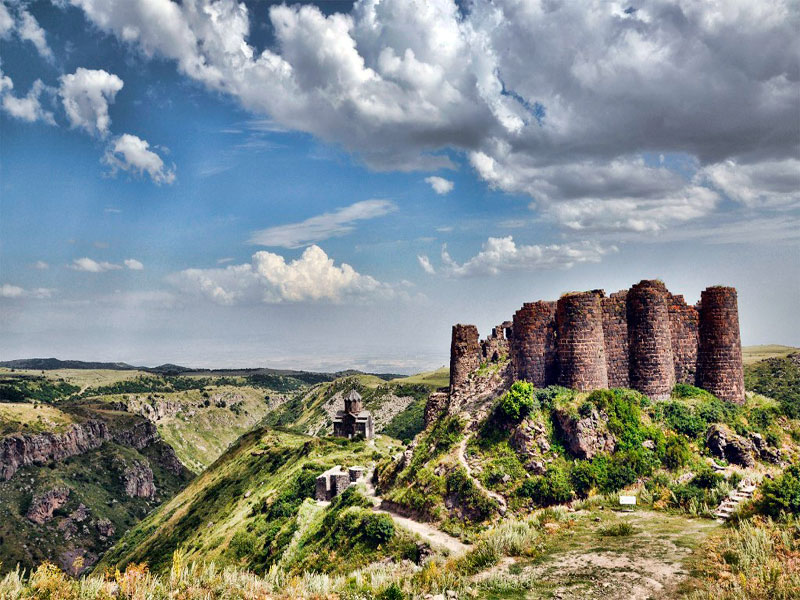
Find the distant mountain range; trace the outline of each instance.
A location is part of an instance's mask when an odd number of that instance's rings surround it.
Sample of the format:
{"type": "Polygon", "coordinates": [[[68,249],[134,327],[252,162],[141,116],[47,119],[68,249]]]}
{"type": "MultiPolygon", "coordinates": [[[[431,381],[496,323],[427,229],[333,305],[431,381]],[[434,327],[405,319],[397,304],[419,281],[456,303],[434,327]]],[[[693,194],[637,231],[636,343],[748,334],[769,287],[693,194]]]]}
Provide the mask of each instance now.
{"type": "MultiPolygon", "coordinates": [[[[305,380],[310,374],[320,381],[331,380],[348,375],[367,374],[361,371],[353,370],[345,370],[332,373],[264,368],[218,369],[196,369],[168,363],[153,367],[136,366],[121,362],[102,362],[71,360],[62,360],[55,358],[30,358],[5,361],[0,361],[0,367],[17,369],[36,370],[82,369],[87,370],[136,370],[164,375],[206,375],[227,376],[276,375],[299,378],[305,380]]],[[[405,376],[401,374],[387,373],[369,373],[382,379],[389,380],[405,376]]]]}

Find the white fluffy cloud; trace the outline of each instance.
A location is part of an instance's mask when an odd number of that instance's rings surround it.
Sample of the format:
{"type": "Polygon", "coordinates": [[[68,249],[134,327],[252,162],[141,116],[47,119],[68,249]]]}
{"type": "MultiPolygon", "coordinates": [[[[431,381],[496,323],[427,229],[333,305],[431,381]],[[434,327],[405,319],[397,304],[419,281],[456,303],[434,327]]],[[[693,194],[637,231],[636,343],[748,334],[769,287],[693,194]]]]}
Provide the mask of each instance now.
{"type": "Polygon", "coordinates": [[[167,167],[161,157],[151,149],[149,143],[132,134],[123,134],[112,141],[103,158],[103,162],[111,168],[111,174],[114,175],[120,170],[131,172],[137,175],[148,174],[153,182],[159,185],[163,183],[170,184],[175,181],[175,166],[167,167]]]}
{"type": "Polygon", "coordinates": [[[0,69],[0,94],[3,110],[11,116],[17,119],[29,122],[43,121],[54,126],[55,122],[52,113],[44,109],[40,100],[42,93],[47,89],[40,79],[35,81],[26,95],[20,97],[13,95],[13,81],[2,73],[0,69]]]}
{"type": "Polygon", "coordinates": [[[800,6],[791,0],[696,2],[692,0],[644,0],[631,7],[614,2],[519,2],[515,0],[477,1],[460,10],[453,0],[358,0],[350,13],[325,15],[315,6],[273,5],[268,13],[276,44],[262,51],[248,43],[252,17],[243,3],[232,0],[177,2],[166,0],[71,0],[93,23],[146,53],[174,59],[186,75],[238,98],[246,108],[269,117],[276,125],[305,131],[357,153],[374,168],[431,170],[451,165],[444,149],[468,152],[476,171],[498,189],[530,195],[539,211],[585,229],[606,228],[605,206],[613,212],[630,205],[637,214],[628,219],[613,219],[611,227],[661,229],[684,221],[661,216],[688,203],[687,218],[715,209],[695,188],[705,182],[681,181],[673,168],[640,167],[638,176],[614,178],[614,172],[632,171],[645,152],[683,154],[696,160],[699,167],[731,160],[752,165],[754,172],[776,160],[797,159],[797,99],[800,92],[799,40],[800,6]],[[579,206],[589,206],[576,221],[574,214],[579,206]],[[569,209],[551,208],[569,202],[569,209]]]}
{"type": "Polygon", "coordinates": [[[733,160],[726,161],[705,167],[701,172],[701,177],[707,178],[710,184],[732,199],[749,207],[792,208],[800,207],[800,159],[787,159],[750,164],[740,164],[733,160]]]}
{"type": "Polygon", "coordinates": [[[14,20],[7,8],[1,1],[0,3],[0,39],[7,39],[13,31],[15,26],[14,20]]]}
{"type": "Polygon", "coordinates": [[[31,42],[42,57],[48,60],[53,60],[53,55],[52,51],[47,43],[45,33],[35,18],[26,10],[23,9],[19,11],[19,20],[17,24],[17,32],[20,38],[31,42]]]}
{"type": "Polygon", "coordinates": [[[144,270],[144,264],[138,260],[134,259],[127,259],[123,261],[126,267],[131,270],[144,270]]]}
{"type": "Polygon", "coordinates": [[[324,302],[364,301],[392,297],[396,294],[392,287],[369,276],[358,273],[350,265],[343,263],[338,267],[319,246],[313,245],[304,250],[300,258],[290,261],[277,254],[261,251],[254,254],[250,263],[229,266],[225,268],[197,269],[188,269],[169,276],[169,281],[185,292],[198,294],[218,304],[229,305],[243,303],[324,302]]]}
{"type": "Polygon", "coordinates": [[[83,258],[74,259],[72,263],[68,265],[68,268],[78,271],[97,273],[118,270],[125,268],[132,270],[143,270],[144,266],[141,262],[135,259],[127,259],[123,261],[123,264],[113,263],[105,261],[96,261],[88,257],[81,257],[83,258]]]}
{"type": "MultiPolygon", "coordinates": [[[[503,272],[516,271],[531,271],[558,268],[570,268],[576,264],[599,262],[604,255],[617,250],[612,246],[604,247],[596,243],[587,242],[571,244],[531,245],[517,245],[511,236],[499,238],[489,237],[478,254],[460,264],[454,261],[444,245],[441,253],[442,265],[438,272],[447,277],[495,276],[503,272]]],[[[427,256],[418,256],[421,267],[427,272],[433,274],[435,270],[427,256]]]]}
{"type": "Polygon", "coordinates": [[[417,258],[420,265],[423,270],[427,273],[432,275],[436,273],[436,271],[428,257],[424,255],[418,255],[417,258]]]}
{"type": "Polygon", "coordinates": [[[298,223],[277,226],[254,232],[249,240],[251,244],[291,248],[297,248],[334,237],[345,235],[353,230],[356,222],[381,217],[397,209],[392,202],[384,200],[368,200],[355,203],[332,212],[315,216],[298,223]]]}
{"type": "Polygon", "coordinates": [[[432,188],[436,193],[440,195],[444,195],[448,193],[453,190],[454,186],[453,182],[444,178],[437,176],[428,176],[425,180],[432,188]]]}
{"type": "Polygon", "coordinates": [[[78,68],[74,73],[65,75],[60,78],[61,85],[59,91],[67,117],[72,127],[79,127],[94,135],[105,136],[108,132],[110,121],[108,110],[109,104],[114,102],[115,96],[123,86],[123,81],[117,76],[101,69],[97,70],[78,68]]]}
{"type": "Polygon", "coordinates": [[[52,297],[55,290],[48,288],[40,288],[26,289],[15,285],[7,284],[2,284],[0,287],[0,298],[13,299],[23,299],[27,298],[40,299],[46,299],[52,297]]]}

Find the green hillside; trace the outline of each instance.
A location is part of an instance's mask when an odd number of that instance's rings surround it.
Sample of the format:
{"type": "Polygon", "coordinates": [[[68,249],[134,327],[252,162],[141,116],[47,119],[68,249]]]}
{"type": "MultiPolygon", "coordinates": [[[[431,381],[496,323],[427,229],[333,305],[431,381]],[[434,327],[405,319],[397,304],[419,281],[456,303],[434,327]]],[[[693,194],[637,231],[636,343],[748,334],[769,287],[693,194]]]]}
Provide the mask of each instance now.
{"type": "Polygon", "coordinates": [[[429,394],[438,387],[436,378],[418,377],[394,379],[388,382],[376,376],[359,374],[340,378],[316,385],[307,391],[295,394],[290,400],[269,414],[263,422],[267,425],[285,427],[297,432],[313,435],[326,435],[332,431],[333,415],[343,408],[343,395],[352,389],[358,390],[364,400],[364,407],[372,412],[376,431],[404,440],[411,440],[424,427],[424,406],[429,394]]]}
{"type": "Polygon", "coordinates": [[[313,500],[315,477],[332,466],[368,465],[397,451],[399,443],[380,436],[372,443],[331,438],[315,438],[270,428],[260,428],[243,436],[215,463],[184,490],[132,529],[102,560],[97,569],[144,561],[156,572],[170,567],[174,552],[180,550],[185,560],[213,561],[219,565],[234,565],[261,573],[278,564],[289,570],[344,571],[358,567],[378,557],[399,551],[410,552],[410,547],[396,539],[392,548],[377,549],[378,545],[355,534],[357,523],[369,521],[363,498],[358,495],[332,503],[330,507],[319,506],[313,500]],[[342,529],[346,513],[351,530],[342,529]]]}
{"type": "Polygon", "coordinates": [[[770,358],[783,358],[793,353],[800,352],[800,348],[788,346],[771,344],[773,345],[742,346],[742,351],[744,364],[746,365],[770,358]]]}

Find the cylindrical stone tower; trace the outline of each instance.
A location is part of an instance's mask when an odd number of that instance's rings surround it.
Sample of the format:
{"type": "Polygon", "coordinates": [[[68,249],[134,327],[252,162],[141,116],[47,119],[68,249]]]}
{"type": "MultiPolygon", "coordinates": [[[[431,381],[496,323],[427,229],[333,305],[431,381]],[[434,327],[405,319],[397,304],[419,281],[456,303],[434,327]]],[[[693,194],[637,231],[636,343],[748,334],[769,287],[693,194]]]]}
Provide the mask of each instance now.
{"type": "Polygon", "coordinates": [[[603,320],[600,295],[596,292],[583,292],[565,295],[558,300],[556,314],[557,336],[557,348],[559,368],[559,382],[563,386],[582,391],[608,387],[608,379],[604,347],[603,320]]]}
{"type": "Polygon", "coordinates": [[[697,385],[723,400],[739,404],[745,401],[742,357],[739,325],[737,293],[734,287],[709,287],[701,293],[699,315],[699,340],[697,385]]]}
{"type": "Polygon", "coordinates": [[[457,324],[452,329],[450,360],[450,392],[454,393],[463,388],[466,384],[470,373],[479,367],[480,363],[481,348],[477,326],[457,324]]]}
{"type": "Polygon", "coordinates": [[[511,329],[510,352],[513,371],[515,379],[528,381],[536,387],[545,387],[556,382],[556,367],[557,361],[555,345],[555,303],[540,301],[533,303],[527,303],[514,314],[511,329]]]}
{"type": "Polygon", "coordinates": [[[672,348],[668,300],[669,294],[664,284],[656,280],[644,280],[632,287],[627,295],[627,312],[629,347],[629,362],[630,384],[632,388],[637,390],[654,400],[668,399],[675,384],[675,374],[672,348]]]}

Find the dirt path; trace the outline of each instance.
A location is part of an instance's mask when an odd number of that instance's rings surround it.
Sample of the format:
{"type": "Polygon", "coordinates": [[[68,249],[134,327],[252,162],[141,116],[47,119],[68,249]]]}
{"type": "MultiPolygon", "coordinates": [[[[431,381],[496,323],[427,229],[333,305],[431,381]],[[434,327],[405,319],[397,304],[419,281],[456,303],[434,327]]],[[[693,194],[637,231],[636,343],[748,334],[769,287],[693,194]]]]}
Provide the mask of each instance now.
{"type": "Polygon", "coordinates": [[[505,560],[495,567],[475,577],[476,581],[496,580],[507,584],[516,583],[527,590],[523,597],[528,599],[621,600],[639,600],[676,598],[678,587],[688,574],[686,562],[693,548],[702,542],[718,525],[712,521],[650,511],[623,514],[606,511],[582,514],[576,521],[575,527],[567,530],[554,539],[544,555],[536,560],[518,559],[514,561],[505,560]],[[625,521],[634,527],[633,535],[616,537],[601,535],[602,528],[625,521]]]}
{"type": "Polygon", "coordinates": [[[460,443],[458,449],[458,459],[460,463],[465,469],[467,474],[479,490],[496,501],[499,505],[501,514],[505,514],[507,507],[506,499],[498,493],[487,489],[477,477],[472,472],[471,468],[466,459],[465,453],[467,444],[472,434],[468,434],[460,443]]]}
{"type": "Polygon", "coordinates": [[[382,506],[383,502],[382,498],[378,496],[372,481],[372,470],[366,476],[366,486],[367,496],[373,503],[375,511],[390,515],[397,525],[416,534],[422,539],[434,547],[446,549],[451,556],[456,556],[464,553],[471,549],[470,545],[465,544],[458,539],[447,534],[434,527],[430,524],[414,520],[399,514],[382,506]]]}

